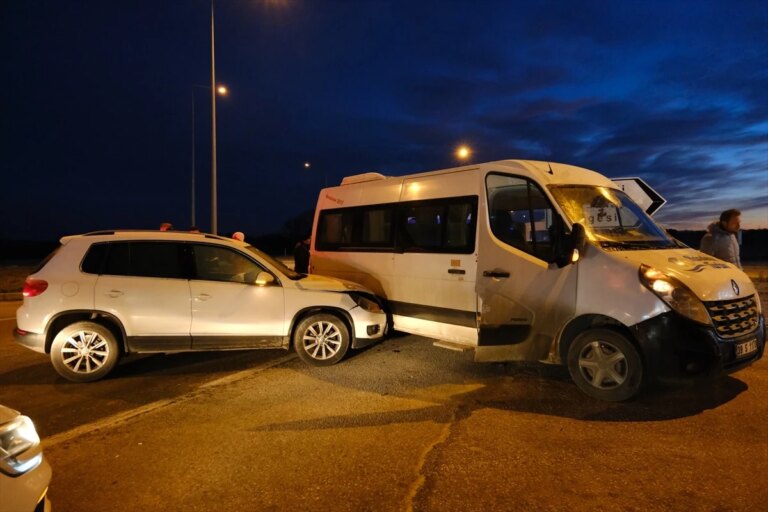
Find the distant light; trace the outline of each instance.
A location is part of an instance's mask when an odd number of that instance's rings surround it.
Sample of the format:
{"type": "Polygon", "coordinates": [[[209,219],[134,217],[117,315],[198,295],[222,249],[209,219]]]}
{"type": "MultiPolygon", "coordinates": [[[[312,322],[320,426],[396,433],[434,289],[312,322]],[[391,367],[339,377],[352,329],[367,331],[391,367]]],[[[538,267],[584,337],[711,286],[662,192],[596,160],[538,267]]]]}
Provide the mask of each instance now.
{"type": "Polygon", "coordinates": [[[228,90],[226,86],[221,85],[217,87],[217,93],[222,96],[224,96],[228,95],[228,90]]]}
{"type": "Polygon", "coordinates": [[[472,152],[470,148],[465,145],[461,145],[463,146],[458,147],[455,154],[458,159],[461,160],[466,160],[470,157],[472,152]]]}
{"type": "Polygon", "coordinates": [[[305,162],[304,165],[305,168],[310,168],[310,166],[311,166],[309,162],[305,162]]]}

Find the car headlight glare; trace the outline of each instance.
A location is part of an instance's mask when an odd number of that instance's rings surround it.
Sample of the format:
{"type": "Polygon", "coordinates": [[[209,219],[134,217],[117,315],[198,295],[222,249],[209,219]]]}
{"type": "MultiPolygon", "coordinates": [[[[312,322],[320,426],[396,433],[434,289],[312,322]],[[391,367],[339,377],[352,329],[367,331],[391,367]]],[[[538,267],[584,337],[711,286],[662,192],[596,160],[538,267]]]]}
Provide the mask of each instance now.
{"type": "Polygon", "coordinates": [[[642,283],[654,293],[672,309],[682,315],[697,322],[708,325],[711,323],[710,318],[705,306],[697,296],[687,287],[677,279],[646,265],[641,265],[640,270],[640,279],[642,283]]]}
{"type": "Polygon", "coordinates": [[[380,305],[375,301],[361,294],[355,293],[351,293],[350,296],[354,301],[357,305],[366,311],[373,313],[381,313],[382,309],[380,305]]]}
{"type": "Polygon", "coordinates": [[[40,439],[30,418],[20,415],[7,424],[0,426],[0,471],[12,476],[20,475],[35,468],[42,460],[42,451],[40,445],[40,439]]]}

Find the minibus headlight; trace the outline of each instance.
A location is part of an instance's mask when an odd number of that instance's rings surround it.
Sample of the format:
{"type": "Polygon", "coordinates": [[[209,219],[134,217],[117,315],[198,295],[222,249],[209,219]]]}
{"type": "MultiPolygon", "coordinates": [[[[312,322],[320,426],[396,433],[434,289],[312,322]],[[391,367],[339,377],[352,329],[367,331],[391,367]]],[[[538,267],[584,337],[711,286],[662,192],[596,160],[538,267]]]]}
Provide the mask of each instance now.
{"type": "Polygon", "coordinates": [[[640,279],[642,283],[662,300],[673,310],[686,317],[697,322],[708,325],[710,324],[710,319],[706,308],[699,298],[687,287],[681,282],[675,278],[667,275],[653,268],[646,265],[641,265],[640,270],[640,279]]]}
{"type": "Polygon", "coordinates": [[[30,418],[23,416],[18,416],[10,422],[0,427],[0,471],[11,476],[19,475],[27,472],[38,466],[42,460],[42,452],[40,446],[40,439],[30,418]]]}
{"type": "Polygon", "coordinates": [[[350,296],[357,305],[366,311],[373,313],[381,313],[382,310],[379,304],[375,301],[370,299],[363,295],[356,293],[349,293],[350,296]]]}

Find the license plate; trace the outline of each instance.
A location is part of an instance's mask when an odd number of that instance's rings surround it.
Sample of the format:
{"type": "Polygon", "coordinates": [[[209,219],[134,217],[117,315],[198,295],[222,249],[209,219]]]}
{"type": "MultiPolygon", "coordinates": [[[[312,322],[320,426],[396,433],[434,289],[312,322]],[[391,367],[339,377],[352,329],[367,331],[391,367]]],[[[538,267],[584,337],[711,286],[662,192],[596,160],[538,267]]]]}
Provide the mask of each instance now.
{"type": "Polygon", "coordinates": [[[757,350],[757,340],[750,340],[750,341],[738,344],[735,347],[735,355],[737,358],[745,356],[757,350]]]}

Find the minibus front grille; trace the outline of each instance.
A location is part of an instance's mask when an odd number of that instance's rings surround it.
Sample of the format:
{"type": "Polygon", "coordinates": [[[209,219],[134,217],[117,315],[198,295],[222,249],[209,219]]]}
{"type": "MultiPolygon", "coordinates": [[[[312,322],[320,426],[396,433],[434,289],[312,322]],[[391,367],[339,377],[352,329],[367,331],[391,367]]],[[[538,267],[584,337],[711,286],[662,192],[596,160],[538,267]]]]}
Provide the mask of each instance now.
{"type": "Polygon", "coordinates": [[[732,300],[704,302],[718,335],[723,338],[733,338],[748,334],[755,330],[758,325],[758,318],[756,302],[753,295],[745,298],[732,300]]]}

